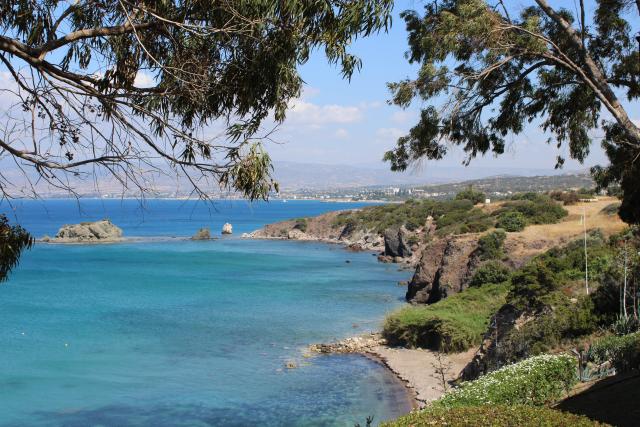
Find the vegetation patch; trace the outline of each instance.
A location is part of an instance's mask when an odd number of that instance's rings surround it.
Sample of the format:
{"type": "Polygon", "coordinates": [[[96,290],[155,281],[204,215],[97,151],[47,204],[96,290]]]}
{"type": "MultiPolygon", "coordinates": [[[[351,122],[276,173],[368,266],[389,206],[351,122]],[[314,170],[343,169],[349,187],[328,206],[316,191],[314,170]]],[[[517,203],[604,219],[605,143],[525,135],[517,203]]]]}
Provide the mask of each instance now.
{"type": "Polygon", "coordinates": [[[448,408],[468,406],[493,405],[503,404],[508,405],[522,404],[536,406],[543,406],[552,404],[567,394],[578,381],[576,359],[568,355],[551,355],[545,354],[527,359],[487,374],[474,381],[464,382],[458,387],[448,392],[430,406],[448,408]]]}
{"type": "Polygon", "coordinates": [[[295,221],[294,229],[297,229],[303,232],[306,232],[308,227],[308,223],[307,218],[297,218],[295,221]]]}
{"type": "Polygon", "coordinates": [[[474,190],[471,186],[466,189],[457,193],[455,198],[458,200],[469,200],[476,204],[482,203],[486,200],[486,196],[484,192],[474,190]]]}
{"type": "Polygon", "coordinates": [[[504,211],[499,214],[496,222],[496,226],[508,232],[518,232],[524,230],[527,224],[527,221],[525,217],[521,212],[513,211],[504,211]]]}
{"type": "Polygon", "coordinates": [[[601,212],[607,215],[611,216],[618,215],[621,205],[620,201],[616,203],[613,203],[608,205],[603,208],[601,212]]]}
{"type": "Polygon", "coordinates": [[[640,369],[640,332],[633,333],[621,336],[609,336],[597,341],[589,348],[587,357],[589,361],[598,364],[610,361],[618,373],[640,369]]]}
{"type": "Polygon", "coordinates": [[[506,265],[499,261],[492,260],[481,265],[476,271],[469,284],[470,287],[477,287],[492,284],[498,284],[510,281],[512,272],[506,265]]]}
{"type": "Polygon", "coordinates": [[[438,226],[438,234],[443,235],[485,231],[493,226],[493,219],[482,210],[474,207],[472,201],[464,199],[460,200],[437,201],[431,200],[409,200],[401,204],[392,204],[366,207],[357,211],[349,211],[339,214],[333,222],[333,226],[350,226],[354,228],[382,233],[388,228],[404,226],[411,231],[418,229],[426,223],[427,217],[431,216],[435,219],[438,226]]]}
{"type": "Polygon", "coordinates": [[[511,290],[507,298],[507,303],[516,308],[528,321],[518,328],[513,328],[504,334],[498,346],[492,349],[494,353],[489,368],[493,369],[505,363],[511,363],[570,343],[611,323],[611,319],[618,313],[620,300],[617,285],[605,285],[611,272],[614,250],[597,231],[588,236],[590,286],[596,291],[586,296],[584,292],[584,276],[585,266],[583,241],[575,241],[562,248],[554,248],[538,256],[526,265],[513,273],[511,280],[511,290]]]}
{"type": "Polygon", "coordinates": [[[552,426],[557,427],[594,427],[607,425],[591,420],[586,417],[543,407],[535,407],[524,405],[486,405],[479,406],[448,408],[436,408],[413,412],[394,421],[381,425],[385,427],[412,427],[425,426],[474,427],[488,425],[495,427],[511,427],[515,426],[526,427],[552,426]]]}
{"type": "Polygon", "coordinates": [[[503,246],[506,238],[506,234],[504,230],[499,229],[484,235],[478,239],[478,255],[482,261],[502,259],[504,257],[503,246]]]}
{"type": "Polygon", "coordinates": [[[558,222],[569,214],[562,206],[552,199],[548,195],[536,193],[523,193],[514,196],[493,213],[497,218],[497,226],[503,228],[507,231],[521,231],[526,225],[535,224],[550,224],[558,222]]]}
{"type": "Polygon", "coordinates": [[[490,317],[498,308],[504,304],[508,289],[508,284],[489,284],[485,286],[472,288],[444,299],[434,304],[426,306],[408,306],[400,309],[387,316],[383,329],[383,335],[391,345],[401,345],[411,347],[419,347],[450,352],[464,351],[471,347],[480,343],[483,335],[487,328],[490,317]]]}

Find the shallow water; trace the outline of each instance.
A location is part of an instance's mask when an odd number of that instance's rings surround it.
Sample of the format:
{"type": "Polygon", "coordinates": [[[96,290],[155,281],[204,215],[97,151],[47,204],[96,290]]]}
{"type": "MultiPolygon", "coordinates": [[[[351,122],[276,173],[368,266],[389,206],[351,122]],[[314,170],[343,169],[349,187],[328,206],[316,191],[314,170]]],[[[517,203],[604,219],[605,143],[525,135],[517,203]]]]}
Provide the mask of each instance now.
{"type": "MultiPolygon", "coordinates": [[[[358,356],[320,356],[308,359],[301,356],[304,346],[378,328],[385,312],[401,304],[402,290],[394,282],[407,278],[408,272],[398,272],[394,266],[380,264],[368,253],[350,253],[339,247],[315,243],[246,240],[226,238],[207,242],[176,241],[91,245],[39,245],[25,254],[18,269],[0,289],[0,425],[84,426],[89,425],[186,425],[352,425],[372,414],[377,421],[397,416],[410,409],[402,385],[379,364],[358,356]],[[288,361],[296,362],[297,369],[284,368],[288,361]]],[[[109,217],[131,236],[189,236],[201,226],[210,224],[215,232],[228,220],[239,234],[280,219],[311,215],[352,205],[299,202],[247,205],[242,202],[216,206],[216,213],[201,205],[172,201],[153,201],[142,219],[137,201],[85,201],[80,212],[72,201],[24,202],[17,210],[18,219],[36,235],[53,234],[61,223],[109,217]]]]}

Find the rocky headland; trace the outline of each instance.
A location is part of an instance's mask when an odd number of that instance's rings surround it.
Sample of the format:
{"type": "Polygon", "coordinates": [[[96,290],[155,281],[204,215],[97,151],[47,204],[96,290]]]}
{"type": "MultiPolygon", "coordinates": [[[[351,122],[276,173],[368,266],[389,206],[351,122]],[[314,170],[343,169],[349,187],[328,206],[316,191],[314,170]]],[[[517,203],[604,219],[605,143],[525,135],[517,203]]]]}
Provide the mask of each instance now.
{"type": "Polygon", "coordinates": [[[342,245],[352,251],[369,251],[378,253],[380,261],[402,264],[406,266],[414,266],[419,259],[421,245],[417,236],[424,231],[412,232],[403,227],[391,227],[382,233],[357,227],[349,223],[343,225],[339,221],[339,215],[346,213],[358,212],[358,209],[348,211],[334,211],[314,217],[293,219],[270,224],[261,229],[245,235],[246,238],[267,239],[283,239],[303,241],[315,241],[342,245]]]}
{"type": "MultiPolygon", "coordinates": [[[[600,235],[600,242],[626,228],[620,220],[607,214],[605,208],[616,200],[604,197],[596,201],[564,207],[561,217],[546,221],[546,209],[559,206],[541,195],[537,201],[523,202],[519,199],[487,205],[461,206],[463,201],[437,202],[408,202],[406,206],[368,208],[330,213],[311,218],[298,218],[271,224],[244,237],[326,242],[343,245],[347,250],[374,251],[381,262],[391,262],[414,270],[404,298],[411,304],[387,316],[382,332],[366,334],[332,343],[318,344],[309,347],[310,353],[357,353],[381,362],[407,384],[420,406],[439,397],[452,382],[472,380],[499,367],[523,359],[540,338],[539,331],[556,324],[560,335],[570,313],[588,310],[581,297],[581,283],[574,288],[571,283],[556,291],[547,303],[528,308],[516,307],[508,297],[512,274],[519,274],[530,265],[532,258],[568,248],[584,236],[583,214],[595,238],[600,235]],[[523,230],[506,232],[499,227],[500,212],[532,203],[542,219],[531,216],[523,230]],[[480,272],[492,281],[477,283],[480,272]]],[[[588,245],[604,244],[593,241],[588,245]]]]}
{"type": "Polygon", "coordinates": [[[123,241],[123,234],[122,229],[115,225],[108,219],[92,222],[84,222],[77,224],[73,224],[63,225],[59,230],[57,234],[52,238],[45,236],[42,240],[43,242],[60,243],[109,243],[123,241]]]}

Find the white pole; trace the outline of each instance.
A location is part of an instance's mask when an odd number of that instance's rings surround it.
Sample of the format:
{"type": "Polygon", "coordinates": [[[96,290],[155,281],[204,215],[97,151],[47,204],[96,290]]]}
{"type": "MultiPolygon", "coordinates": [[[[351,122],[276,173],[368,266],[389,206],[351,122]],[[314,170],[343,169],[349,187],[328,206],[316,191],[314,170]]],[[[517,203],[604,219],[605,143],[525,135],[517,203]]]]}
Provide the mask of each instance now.
{"type": "Polygon", "coordinates": [[[586,209],[587,208],[583,207],[583,219],[584,239],[584,243],[585,265],[585,286],[587,295],[589,295],[588,273],[588,265],[587,244],[586,219],[586,209]]]}
{"type": "Polygon", "coordinates": [[[627,281],[627,264],[628,260],[627,245],[625,241],[624,252],[624,278],[623,299],[623,309],[624,317],[626,320],[628,316],[626,306],[627,281]]]}

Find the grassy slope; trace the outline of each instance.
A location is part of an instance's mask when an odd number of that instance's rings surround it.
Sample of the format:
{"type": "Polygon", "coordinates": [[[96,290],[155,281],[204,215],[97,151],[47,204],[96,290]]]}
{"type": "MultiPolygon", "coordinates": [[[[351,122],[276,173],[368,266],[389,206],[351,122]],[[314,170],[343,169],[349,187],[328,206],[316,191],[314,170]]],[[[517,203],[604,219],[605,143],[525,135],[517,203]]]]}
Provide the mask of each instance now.
{"type": "Polygon", "coordinates": [[[427,306],[410,306],[404,307],[388,316],[384,325],[383,334],[391,344],[438,349],[455,352],[466,350],[472,346],[479,344],[487,328],[490,317],[504,304],[509,288],[507,284],[497,285],[493,284],[467,290],[447,298],[435,304],[427,306]]]}
{"type": "Polygon", "coordinates": [[[524,427],[554,426],[559,427],[578,427],[601,426],[607,425],[590,420],[586,417],[570,414],[547,408],[538,408],[521,405],[510,406],[498,405],[490,406],[468,407],[415,412],[391,422],[382,425],[386,427],[402,427],[437,426],[460,427],[473,427],[487,425],[498,427],[511,427],[515,426],[524,427]]]}

